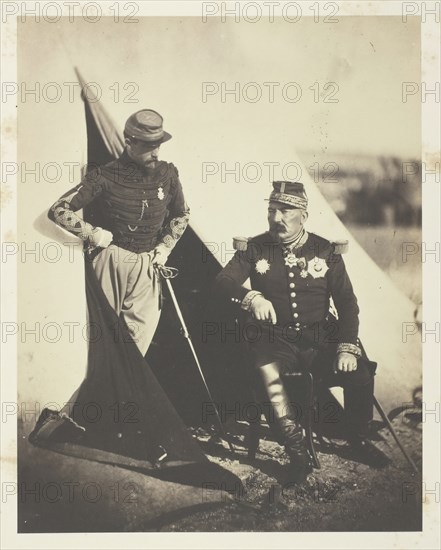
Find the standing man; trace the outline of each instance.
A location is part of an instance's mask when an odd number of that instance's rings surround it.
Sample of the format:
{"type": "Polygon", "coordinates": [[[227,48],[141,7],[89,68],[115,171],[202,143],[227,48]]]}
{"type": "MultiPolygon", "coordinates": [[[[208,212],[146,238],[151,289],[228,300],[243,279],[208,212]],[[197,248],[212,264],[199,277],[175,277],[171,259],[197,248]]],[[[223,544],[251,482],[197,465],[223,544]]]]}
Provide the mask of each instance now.
{"type": "Polygon", "coordinates": [[[189,218],[189,209],[186,204],[177,169],[173,164],[158,160],[158,152],[161,144],[173,137],[163,130],[163,117],[155,111],[145,108],[133,114],[126,122],[124,131],[125,149],[120,158],[89,172],[83,179],[80,184],[57,200],[50,209],[49,217],[60,226],[83,240],[89,248],[100,250],[93,260],[93,268],[109,302],[118,315],[122,315],[141,353],[145,355],[155,332],[160,317],[160,282],[154,266],[164,264],[173,248],[187,227],[189,218]],[[75,212],[93,202],[96,225],[87,222],[75,212]]]}
{"type": "Polygon", "coordinates": [[[217,277],[217,285],[223,297],[237,304],[252,315],[259,328],[259,337],[249,343],[257,373],[265,389],[276,422],[283,436],[286,451],[290,458],[293,480],[303,481],[311,470],[310,456],[306,449],[303,432],[296,419],[282,380],[283,373],[311,370],[334,385],[343,386],[350,442],[376,465],[384,462],[385,457],[367,440],[368,426],[373,414],[373,375],[363,359],[358,343],[359,307],[338,246],[306,230],[308,200],[302,183],[275,181],[269,200],[268,217],[269,231],[245,241],[236,240],[237,253],[217,277]],[[338,322],[329,314],[331,297],[338,314],[338,322]],[[241,286],[249,277],[251,284],[251,290],[241,286]]]}

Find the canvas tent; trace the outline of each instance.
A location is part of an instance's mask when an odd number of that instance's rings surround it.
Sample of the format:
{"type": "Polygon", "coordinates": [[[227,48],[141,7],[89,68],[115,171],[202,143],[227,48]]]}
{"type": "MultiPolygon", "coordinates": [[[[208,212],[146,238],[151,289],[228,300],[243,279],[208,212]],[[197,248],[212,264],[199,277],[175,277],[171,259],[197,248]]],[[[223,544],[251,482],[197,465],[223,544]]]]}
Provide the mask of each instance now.
{"type": "MultiPolygon", "coordinates": [[[[28,21],[18,27],[19,81],[49,86],[54,80],[64,92],[57,101],[20,101],[18,120],[18,157],[20,164],[17,219],[18,263],[18,390],[23,434],[27,436],[43,406],[61,407],[81,384],[87,364],[86,309],[83,254],[79,242],[47,220],[47,209],[59,196],[78,183],[89,155],[83,105],[76,87],[72,97],[69,92],[78,79],[72,68],[78,63],[86,79],[93,79],[102,97],[95,110],[103,105],[116,123],[106,127],[117,142],[125,119],[134,111],[144,107],[155,108],[165,116],[165,127],[174,137],[161,150],[161,157],[177,165],[191,211],[191,224],[168,262],[180,269],[180,275],[173,283],[215,399],[229,399],[234,403],[245,386],[237,347],[230,333],[222,343],[222,313],[214,303],[210,285],[219,269],[232,257],[232,236],[252,236],[266,229],[266,202],[272,179],[300,179],[305,183],[310,201],[309,229],[330,239],[349,239],[349,253],[344,257],[361,306],[361,338],[371,359],[379,363],[375,392],[388,412],[411,400],[413,390],[421,384],[421,336],[415,331],[403,332],[403,322],[413,328],[413,306],[357,244],[321,196],[295,151],[302,148],[305,134],[318,154],[338,135],[348,134],[360,150],[371,144],[362,136],[372,136],[372,127],[384,129],[390,144],[401,130],[392,121],[413,120],[412,102],[403,103],[393,95],[389,75],[393,72],[397,81],[419,79],[419,52],[410,38],[414,25],[357,18],[343,18],[338,25],[328,25],[323,33],[310,17],[293,26],[281,21],[244,25],[213,20],[203,24],[199,18],[140,18],[139,25],[117,25],[108,19],[92,25],[80,21],[51,23],[28,21]],[[296,80],[305,92],[300,102],[285,102],[279,92],[275,100],[247,101],[245,83],[258,82],[262,91],[269,92],[262,82],[284,83],[296,80]],[[337,80],[345,93],[338,104],[313,103],[309,85],[337,80]],[[389,62],[398,54],[408,53],[404,76],[389,62]],[[366,66],[375,67],[377,87],[364,83],[366,66]],[[218,93],[202,97],[203,84],[219,85],[218,93]],[[222,96],[222,87],[232,89],[239,82],[239,95],[222,96]],[[204,340],[204,324],[220,331],[204,340]],[[368,42],[375,28],[375,46],[382,54],[376,56],[368,42]],[[359,48],[348,51],[346,45],[356,38],[359,48]],[[21,168],[34,169],[24,175],[21,168]]],[[[207,400],[172,307],[166,307],[149,358],[154,372],[185,421],[201,420],[201,403],[207,400]]],[[[24,470],[34,460],[21,453],[24,470]]],[[[147,504],[156,509],[160,498],[153,496],[147,504]]]]}
{"type": "MultiPolygon", "coordinates": [[[[304,180],[310,200],[309,229],[329,239],[349,239],[349,253],[344,257],[361,306],[361,337],[369,356],[379,364],[376,393],[388,412],[411,400],[413,391],[421,382],[421,338],[413,329],[413,304],[398,290],[352,238],[328,206],[295,152],[302,144],[301,130],[306,131],[303,100],[297,103],[244,100],[244,89],[239,89],[239,100],[234,96],[221,97],[221,83],[262,81],[285,82],[288,76],[308,74],[308,81],[297,78],[303,87],[326,74],[329,79],[338,78],[357,96],[362,78],[357,71],[345,73],[338,61],[345,38],[357,31],[348,20],[332,28],[334,48],[325,49],[314,39],[314,23],[303,20],[294,33],[283,22],[257,26],[222,25],[215,21],[203,26],[198,19],[181,21],[155,17],[130,28],[118,28],[118,48],[113,47],[115,25],[100,20],[93,59],[82,55],[91,28],[83,24],[33,25],[31,21],[19,30],[20,80],[48,82],[54,79],[67,83],[76,81],[71,58],[80,58],[86,76],[99,82],[103,103],[120,128],[127,115],[142,106],[153,106],[164,114],[166,127],[175,137],[160,150],[163,157],[174,162],[179,169],[191,213],[191,226],[170,260],[182,271],[175,286],[199,353],[210,355],[203,341],[200,322],[207,295],[201,292],[200,280],[204,280],[206,290],[215,274],[232,256],[231,238],[235,235],[253,236],[266,228],[265,203],[272,177],[304,180]],[[272,61],[285,55],[287,43],[297,52],[300,45],[308,55],[290,56],[290,68],[272,61]],[[203,82],[219,82],[219,93],[203,98],[201,92],[203,82]],[[48,61],[37,65],[28,48],[38,43],[39,57],[48,61]],[[125,102],[135,83],[139,85],[138,103],[125,102]],[[235,61],[222,47],[223,57],[217,56],[218,48],[228,38],[235,61]],[[195,30],[210,48],[200,48],[191,39],[195,30]],[[156,51],[142,72],[144,51],[156,51]],[[174,39],[157,48],[157,37],[169,35],[174,39]],[[67,46],[68,54],[52,47],[54,39],[67,46]],[[318,61],[312,66],[307,60],[311,55],[318,61]],[[270,40],[277,32],[280,42],[270,40]],[[114,86],[117,73],[119,88],[114,86]],[[174,86],[160,85],[172,81],[174,86]]],[[[34,182],[30,176],[18,189],[18,239],[28,247],[40,246],[39,262],[32,255],[19,264],[19,320],[36,331],[19,339],[19,401],[42,405],[64,403],[84,378],[87,344],[82,331],[87,323],[86,316],[82,254],[77,240],[46,222],[46,211],[56,198],[80,180],[80,169],[87,161],[83,104],[75,93],[72,101],[66,92],[58,102],[22,103],[19,115],[19,159],[30,165],[40,164],[47,177],[34,182]],[[64,167],[60,178],[54,178],[48,167],[55,162],[64,167]],[[39,141],[29,136],[28,128],[39,128],[43,135],[39,141]],[[44,213],[34,224],[37,212],[44,213]]],[[[197,382],[183,384],[194,370],[190,360],[182,362],[185,347],[167,346],[173,333],[179,335],[179,327],[172,312],[160,321],[172,323],[172,329],[160,331],[161,342],[151,348],[150,354],[159,357],[166,347],[170,369],[160,367],[157,376],[169,387],[179,386],[173,398],[185,404],[193,400],[197,382]]],[[[217,383],[231,389],[233,385],[223,368],[233,377],[239,373],[232,362],[216,354],[217,366],[204,360],[204,367],[218,374],[217,383]]],[[[390,109],[388,117],[412,106],[396,102],[381,86],[368,108],[379,117],[378,102],[390,109]]],[[[318,114],[321,121],[330,118],[334,108],[344,124],[348,102],[333,106],[319,104],[309,109],[313,128],[318,114]]],[[[384,49],[384,66],[372,57],[370,45],[362,43],[360,52],[350,52],[363,58],[363,66],[372,62],[385,79],[390,69],[386,62],[390,53],[384,49]]],[[[403,47],[410,42],[400,34],[401,41],[384,43],[383,48],[403,47]]],[[[218,311],[208,313],[208,322],[218,323],[218,311]]],[[[348,106],[358,112],[358,101],[348,106]]],[[[223,355],[228,350],[235,346],[222,346],[223,355]]],[[[364,135],[360,126],[356,136],[364,135]]]]}
{"type": "MultiPolygon", "coordinates": [[[[247,377],[243,365],[246,361],[241,343],[243,336],[232,324],[232,312],[213,298],[212,283],[215,275],[234,253],[231,244],[233,234],[254,235],[265,228],[265,201],[270,187],[265,183],[228,183],[217,163],[211,162],[205,168],[205,179],[211,178],[202,186],[186,185],[186,194],[192,207],[191,226],[170,259],[169,264],[179,266],[181,274],[174,284],[192,333],[197,351],[202,357],[208,379],[214,386],[214,393],[222,410],[238,400],[244,401],[251,396],[247,391],[247,377]],[[210,204],[216,205],[225,204],[225,195],[235,198],[228,202],[228,212],[214,207],[207,218],[206,212],[210,204]],[[244,217],[245,208],[251,197],[253,205],[252,214],[244,217]]],[[[376,386],[376,394],[388,413],[411,401],[412,393],[420,384],[420,348],[413,342],[403,341],[404,329],[403,320],[413,321],[414,304],[402,295],[355,241],[334,214],[298,159],[289,163],[296,171],[301,170],[310,202],[308,227],[316,233],[350,241],[349,253],[345,258],[360,304],[361,314],[361,338],[369,356],[379,364],[376,386]]],[[[161,322],[148,356],[159,378],[171,394],[180,411],[188,421],[198,422],[199,404],[208,400],[198,377],[192,358],[179,331],[179,324],[171,304],[166,304],[161,322]],[[191,391],[175,390],[191,380],[191,391]]],[[[94,166],[107,162],[119,155],[123,148],[121,135],[97,98],[88,90],[88,97],[84,97],[86,111],[88,161],[94,166]]],[[[234,165],[234,160],[225,155],[225,166],[234,165]]],[[[83,88],[87,83],[76,69],[80,84],[83,88]]],[[[253,170],[250,162],[247,170],[253,170]]]]}

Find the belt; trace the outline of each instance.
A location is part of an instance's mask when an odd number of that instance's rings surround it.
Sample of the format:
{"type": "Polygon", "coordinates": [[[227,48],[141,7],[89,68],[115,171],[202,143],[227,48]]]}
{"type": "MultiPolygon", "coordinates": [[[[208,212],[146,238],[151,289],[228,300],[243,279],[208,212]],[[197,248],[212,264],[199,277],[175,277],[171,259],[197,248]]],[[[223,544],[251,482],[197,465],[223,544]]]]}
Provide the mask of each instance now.
{"type": "Polygon", "coordinates": [[[289,324],[288,323],[287,328],[294,330],[298,332],[302,330],[309,329],[319,326],[324,323],[328,321],[328,319],[322,319],[322,320],[307,324],[299,324],[301,323],[289,324]]]}
{"type": "Polygon", "coordinates": [[[287,327],[289,329],[297,331],[300,331],[304,329],[307,329],[310,325],[305,324],[305,325],[298,324],[292,325],[293,324],[288,324],[287,327]]]}

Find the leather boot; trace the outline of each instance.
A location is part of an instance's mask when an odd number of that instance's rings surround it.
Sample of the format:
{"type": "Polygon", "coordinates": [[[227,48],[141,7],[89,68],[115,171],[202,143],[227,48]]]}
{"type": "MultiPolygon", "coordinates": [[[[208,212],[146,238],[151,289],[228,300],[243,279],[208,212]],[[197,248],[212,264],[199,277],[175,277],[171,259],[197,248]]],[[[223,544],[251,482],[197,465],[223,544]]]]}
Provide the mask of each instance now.
{"type": "Polygon", "coordinates": [[[269,399],[275,423],[279,429],[285,449],[290,459],[290,481],[297,482],[302,482],[312,470],[312,463],[311,458],[306,448],[303,430],[293,414],[289,399],[280,376],[280,365],[276,362],[264,366],[259,369],[267,396],[269,399]]]}
{"type": "Polygon", "coordinates": [[[312,460],[306,446],[302,428],[298,424],[293,418],[288,415],[279,419],[279,425],[284,438],[285,449],[290,459],[290,480],[296,483],[300,483],[306,480],[308,474],[312,472],[312,460]]]}

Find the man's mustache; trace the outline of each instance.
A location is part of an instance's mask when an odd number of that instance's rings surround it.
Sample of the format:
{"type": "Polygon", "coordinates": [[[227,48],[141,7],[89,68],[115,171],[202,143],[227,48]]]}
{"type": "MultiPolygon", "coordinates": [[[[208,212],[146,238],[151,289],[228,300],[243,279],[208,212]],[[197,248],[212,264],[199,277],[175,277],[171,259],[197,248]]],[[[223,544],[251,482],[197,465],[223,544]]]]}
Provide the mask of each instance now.
{"type": "Polygon", "coordinates": [[[280,224],[273,224],[270,226],[270,230],[276,232],[286,231],[286,227],[284,225],[280,224]]]}

